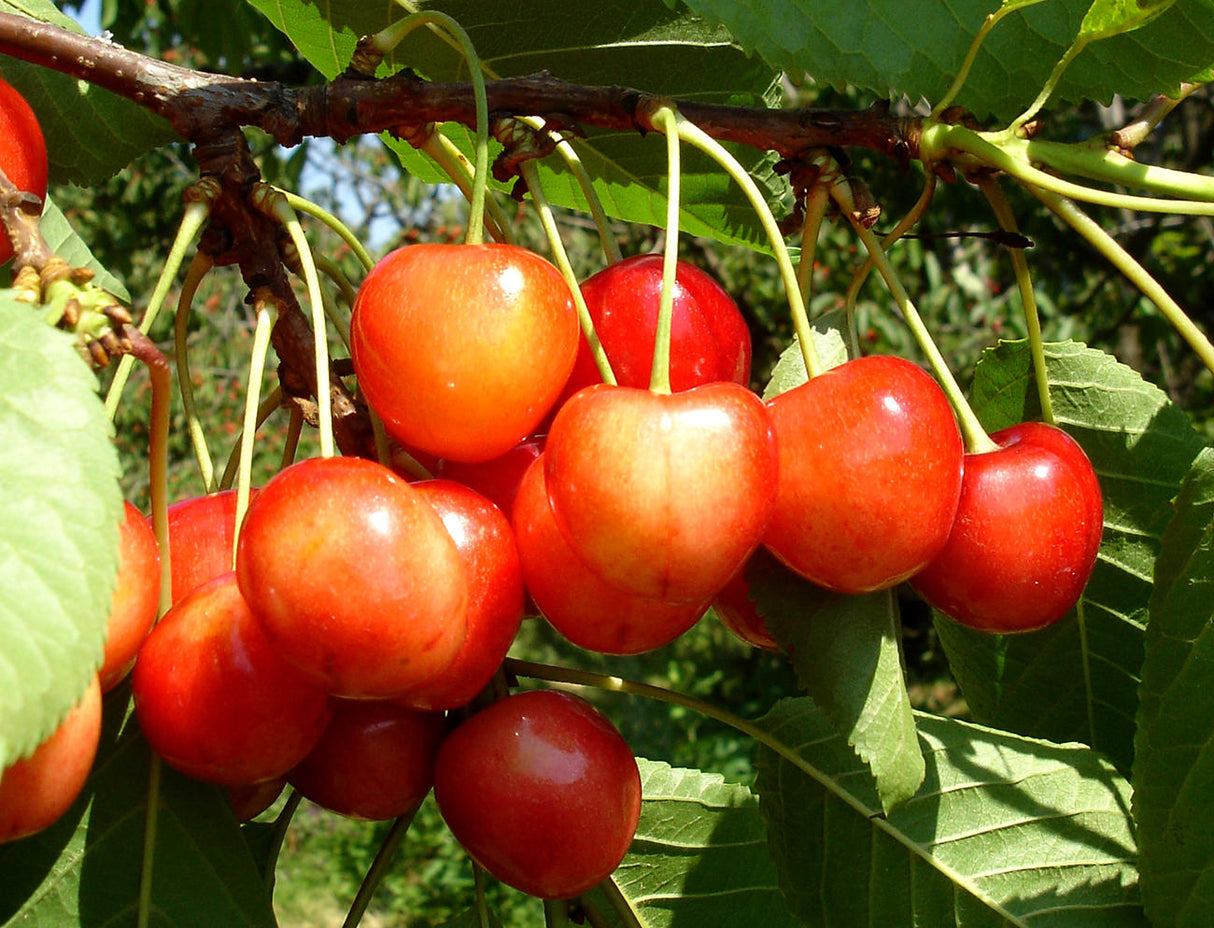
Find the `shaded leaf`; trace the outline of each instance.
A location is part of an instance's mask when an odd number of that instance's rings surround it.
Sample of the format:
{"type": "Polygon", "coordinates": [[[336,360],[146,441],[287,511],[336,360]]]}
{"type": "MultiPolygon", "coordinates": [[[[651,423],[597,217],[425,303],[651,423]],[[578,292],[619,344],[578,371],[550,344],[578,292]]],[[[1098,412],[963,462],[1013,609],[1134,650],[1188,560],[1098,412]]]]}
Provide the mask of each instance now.
{"type": "Polygon", "coordinates": [[[1210,784],[1214,782],[1214,692],[1208,684],[1214,663],[1214,450],[1206,449],[1198,458],[1176,502],[1176,515],[1165,534],[1157,565],[1146,640],[1133,776],[1135,816],[1139,826],[1143,897],[1155,928],[1205,925],[1214,909],[1214,807],[1210,802],[1210,784]]]}
{"type": "Polygon", "coordinates": [[[71,336],[46,325],[29,305],[15,301],[10,291],[0,291],[0,488],[0,692],[0,768],[28,753],[50,734],[83,693],[102,660],[104,634],[117,567],[122,500],[118,485],[119,463],[110,437],[113,430],[97,392],[97,380],[76,350],[71,336]]]}
{"type": "MultiPolygon", "coordinates": [[[[1110,356],[1072,341],[1045,346],[1056,421],[1081,444],[1096,469],[1104,497],[1104,531],[1096,568],[1076,610],[1055,625],[1035,633],[1003,637],[976,632],[941,617],[936,626],[953,671],[977,720],[1007,730],[1057,741],[1081,741],[1105,753],[1123,772],[1130,770],[1143,648],[1142,638],[1159,540],[1172,514],[1170,502],[1202,443],[1183,412],[1160,390],[1110,356]]],[[[984,425],[991,431],[1040,416],[1027,342],[1009,342],[985,352],[974,374],[973,405],[984,425]]]]}
{"type": "Polygon", "coordinates": [[[130,304],[130,296],[123,283],[106,269],[94,256],[88,246],[75,232],[52,198],[48,194],[40,222],[40,231],[50,248],[74,267],[86,267],[94,271],[93,282],[125,303],[130,304]]]}
{"type": "MultiPolygon", "coordinates": [[[[101,750],[84,792],[67,814],[48,829],[22,841],[0,846],[0,923],[51,925],[135,925],[138,903],[151,754],[131,715],[127,717],[130,687],[122,687],[106,698],[101,750]]],[[[149,925],[177,928],[272,928],[275,924],[269,896],[222,790],[162,768],[149,925]]]]}
{"type": "Polygon", "coordinates": [[[684,925],[712,928],[742,925],[762,925],[768,928],[795,925],[776,883],[776,874],[767,846],[766,830],[756,797],[744,786],[726,783],[721,776],[639,759],[644,801],[636,837],[614,877],[622,892],[651,928],[684,925]]]}
{"type": "Polygon", "coordinates": [[[760,724],[817,772],[816,778],[764,746],[759,750],[757,787],[783,889],[795,914],[810,925],[933,926],[1058,926],[1145,927],[1134,867],[1135,845],[1129,817],[1129,786],[1104,759],[1086,748],[1025,739],[954,720],[922,715],[917,719],[928,772],[918,795],[884,818],[863,767],[810,700],[782,700],[760,724]]]}
{"type": "MultiPolygon", "coordinates": [[[[52,182],[88,185],[105,180],[140,154],[178,138],[167,122],[142,107],[106,90],[57,72],[0,55],[0,75],[22,93],[37,115],[46,142],[52,182]]],[[[47,0],[0,0],[0,11],[44,21],[80,34],[84,30],[47,0]]]]}
{"type": "Polygon", "coordinates": [[[903,674],[899,645],[900,629],[897,603],[892,589],[864,595],[844,595],[821,589],[798,576],[762,550],[749,561],[746,574],[751,597],[782,649],[790,655],[799,683],[870,768],[885,812],[912,797],[924,778],[924,764],[903,674]]]}

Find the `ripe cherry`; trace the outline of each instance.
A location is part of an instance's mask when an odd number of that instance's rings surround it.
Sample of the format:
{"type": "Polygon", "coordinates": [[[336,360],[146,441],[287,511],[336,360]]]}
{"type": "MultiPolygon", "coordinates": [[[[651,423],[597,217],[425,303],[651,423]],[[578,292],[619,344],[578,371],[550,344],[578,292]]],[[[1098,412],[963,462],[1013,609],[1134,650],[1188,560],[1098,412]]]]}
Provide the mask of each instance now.
{"type": "MultiPolygon", "coordinates": [[[[671,389],[677,393],[708,382],[730,381],[746,386],[749,380],[752,348],[749,327],[734,301],[712,277],[694,265],[682,260],[677,262],[672,311],[669,378],[671,389]]],[[[608,266],[583,282],[580,288],[598,335],[620,386],[649,387],[662,279],[663,256],[657,253],[631,257],[608,266]]],[[[580,340],[577,360],[565,392],[566,397],[601,380],[585,337],[580,340]]]]}
{"type": "Polygon", "coordinates": [[[168,518],[172,584],[172,602],[177,602],[192,590],[233,569],[237,494],[235,490],[226,490],[207,495],[178,501],[168,508],[168,518]]]}
{"type": "Polygon", "coordinates": [[[134,701],[140,727],[149,744],[171,767],[198,779],[234,787],[282,776],[311,750],[329,721],[329,698],[305,675],[283,659],[241,595],[231,571],[192,592],[167,612],[140,649],[132,677],[134,701]]]}
{"type": "Polygon", "coordinates": [[[557,522],[574,553],[610,584],[633,595],[675,603],[704,602],[717,593],[757,547],[776,501],[777,452],[771,422],[761,400],[747,389],[735,383],[712,383],[668,396],[634,388],[600,384],[581,391],[564,405],[554,420],[544,454],[547,490],[557,522]]]}
{"type": "Polygon", "coordinates": [[[124,521],[121,527],[119,568],[107,625],[104,657],[99,677],[103,693],[112,690],[130,671],[140,646],[151,630],[158,616],[160,578],[160,552],[154,533],[143,515],[130,502],[124,502],[124,521]]]}
{"type": "Polygon", "coordinates": [[[332,695],[360,698],[394,698],[445,674],[464,641],[469,593],[467,570],[439,515],[411,485],[380,464],[357,458],[310,458],[292,465],[272,478],[252,501],[241,530],[236,565],[241,592],[284,658],[312,677],[332,695]]]}
{"type": "Polygon", "coordinates": [[[512,511],[515,497],[524,474],[536,458],[542,453],[546,440],[546,435],[534,435],[523,440],[504,454],[488,461],[472,463],[445,461],[439,463],[436,476],[461,483],[475,490],[493,502],[504,514],[509,515],[512,511]]]}
{"type": "MultiPolygon", "coordinates": [[[[777,651],[780,647],[750,594],[750,585],[746,578],[745,566],[730,580],[713,601],[713,611],[724,626],[736,636],[752,646],[766,650],[777,651]]],[[[770,554],[764,549],[759,549],[751,558],[771,558],[770,554]]]]}
{"type": "Polygon", "coordinates": [[[1080,446],[1060,428],[1030,421],[992,434],[1000,450],[966,455],[962,489],[956,519],[944,549],[911,583],[936,608],[967,626],[994,633],[1024,632],[1042,628],[1062,618],[1077,602],[1095,565],[1103,526],[1102,496],[1095,472],[1080,446]]]}
{"type": "Polygon", "coordinates": [[[513,531],[505,515],[491,502],[472,489],[449,480],[431,480],[413,485],[440,516],[468,571],[469,589],[466,638],[452,663],[441,676],[397,698],[400,704],[427,710],[452,709],[467,705],[488,683],[506,655],[521,623],[524,598],[523,578],[513,531]]]}
{"type": "Polygon", "coordinates": [[[816,584],[838,592],[861,593],[892,586],[920,571],[942,549],[951,527],[961,488],[963,445],[948,398],[932,378],[911,362],[892,356],[868,356],[842,364],[768,401],[779,450],[779,494],[764,545],[791,569],[816,584]]]}
{"type": "Polygon", "coordinates": [[[422,449],[449,460],[480,461],[500,456],[533,431],[555,402],[572,370],[580,331],[570,289],[553,265],[525,249],[503,244],[469,245],[423,244],[403,247],[384,257],[364,280],[354,303],[350,334],[352,358],[362,391],[393,437],[403,445],[422,449]]]}
{"type": "Polygon", "coordinates": [[[79,703],[68,714],[56,730],[28,756],[15,762],[0,772],[0,843],[15,840],[35,833],[49,826],[68,810],[81,792],[91,770],[99,744],[102,716],[102,702],[99,681],[94,677],[79,703]]]}
{"type": "Polygon", "coordinates": [[[439,752],[435,770],[435,799],[448,826],[470,855],[498,879],[524,892],[544,898],[567,898],[585,892],[610,875],[621,862],[635,834],[641,806],[641,785],[636,762],[626,742],[610,722],[582,698],[554,691],[531,691],[510,696],[471,717],[450,734],[439,752]]]}
{"type": "MultiPolygon", "coordinates": [[[[48,164],[45,143],[37,118],[24,98],[8,83],[0,78],[0,169],[19,190],[45,198],[48,178],[48,164]]],[[[12,242],[0,229],[0,266],[13,256],[12,242]]]]}
{"type": "Polygon", "coordinates": [[[323,807],[349,817],[367,820],[387,820],[416,810],[432,786],[435,757],[446,731],[442,713],[423,712],[376,700],[333,699],[333,717],[314,749],[288,775],[288,780],[302,795],[323,807]]]}
{"type": "Polygon", "coordinates": [[[237,820],[241,822],[250,821],[270,807],[281,794],[287,783],[285,775],[256,783],[226,787],[226,792],[237,820]]]}

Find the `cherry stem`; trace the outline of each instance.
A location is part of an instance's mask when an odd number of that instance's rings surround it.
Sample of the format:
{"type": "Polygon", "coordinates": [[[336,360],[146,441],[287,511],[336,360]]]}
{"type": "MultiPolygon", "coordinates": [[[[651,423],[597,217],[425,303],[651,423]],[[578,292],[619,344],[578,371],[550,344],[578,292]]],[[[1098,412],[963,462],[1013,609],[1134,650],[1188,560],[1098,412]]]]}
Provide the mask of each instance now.
{"type": "MultiPolygon", "coordinates": [[[[1054,420],[1039,312],[1029,267],[1023,248],[1009,247],[1009,252],[1018,286],[1027,330],[1042,418],[1045,423],[1054,424],[1054,420]]],[[[1002,189],[993,177],[983,176],[978,181],[978,185],[986,197],[1003,229],[1009,232],[1019,232],[1014,213],[1002,189]]]]}
{"type": "Polygon", "coordinates": [[[998,446],[986,433],[926,327],[875,233],[864,224],[856,211],[854,199],[850,187],[844,179],[832,186],[831,194],[865,246],[879,271],[913,335],[955,411],[967,450],[972,453],[978,453],[998,450],[998,446]]]}
{"type": "Polygon", "coordinates": [[[962,63],[946,93],[931,111],[931,118],[937,118],[950,105],[965,84],[978,52],[985,39],[1002,18],[1014,10],[1041,2],[1041,0],[1024,0],[1024,2],[1010,3],[1006,0],[1000,9],[988,14],[972,42],[962,63]]]}
{"type": "Polygon", "coordinates": [[[390,869],[392,858],[404,840],[417,812],[417,807],[413,810],[395,819],[367,872],[343,923],[343,928],[355,928],[360,922],[375,892],[390,869]]]}
{"type": "MultiPolygon", "coordinates": [[[[453,142],[443,132],[431,128],[418,148],[430,157],[456,185],[468,201],[472,200],[475,174],[473,166],[453,142]]],[[[484,224],[485,230],[496,242],[514,243],[508,219],[496,200],[486,195],[484,224]]]]}
{"type": "Polygon", "coordinates": [[[153,908],[152,900],[154,867],[158,832],[158,817],[160,804],[162,761],[159,755],[153,751],[149,751],[149,770],[145,812],[145,819],[136,923],[137,928],[148,928],[153,908]]]}
{"type": "Polygon", "coordinates": [[[608,900],[617,916],[626,928],[649,928],[648,923],[623,893],[614,877],[609,877],[598,885],[608,900]]]}
{"type": "Polygon", "coordinates": [[[668,165],[666,225],[666,237],[663,255],[663,269],[649,388],[651,392],[667,395],[671,394],[670,369],[670,350],[674,289],[677,271],[681,185],[681,163],[677,112],[669,107],[661,107],[651,114],[651,120],[666,137],[668,165]]]}
{"type": "MultiPolygon", "coordinates": [[[[219,490],[230,489],[236,480],[243,451],[245,433],[243,428],[237,435],[218,486],[219,490]]],[[[257,411],[257,425],[259,428],[282,403],[282,390],[280,384],[272,390],[261,403],[257,411]]]]}
{"type": "Polygon", "coordinates": [[[284,844],[289,826],[302,801],[302,794],[292,788],[282,808],[273,823],[270,842],[267,852],[265,867],[264,879],[267,889],[272,889],[275,878],[276,864],[282,848],[284,844]]]}
{"type": "Polygon", "coordinates": [[[543,899],[543,905],[545,920],[545,928],[567,928],[570,924],[568,905],[568,900],[562,899],[543,899]]]}
{"type": "MultiPolygon", "coordinates": [[[[148,334],[163,304],[184,260],[185,252],[195,240],[210,214],[210,201],[205,196],[201,199],[190,200],[187,204],[173,244],[168,255],[139,328],[144,335],[148,334]]],[[[108,416],[113,420],[121,400],[121,395],[128,380],[135,361],[134,357],[124,356],[119,362],[105,399],[105,409],[108,416]]],[[[194,188],[209,189],[203,181],[194,188]]]]}
{"type": "Polygon", "coordinates": [[[585,894],[576,898],[577,902],[591,928],[610,928],[611,922],[606,912],[592,896],[585,894]]]}
{"type": "Polygon", "coordinates": [[[149,338],[128,324],[122,331],[123,340],[129,344],[129,354],[147,367],[152,393],[149,429],[149,492],[154,533],[160,549],[160,581],[158,614],[163,615],[172,604],[171,567],[167,510],[168,506],[168,445],[172,391],[172,372],[167,358],[149,338]]]}
{"type": "Polygon", "coordinates": [[[798,285],[803,304],[808,308],[812,301],[814,267],[816,259],[816,248],[824,217],[829,204],[829,191],[823,184],[814,184],[809,190],[806,196],[801,234],[801,248],[797,266],[798,285]]]}
{"type": "Polygon", "coordinates": [[[523,160],[518,167],[530,192],[542,225],[550,243],[556,265],[569,286],[582,331],[603,382],[616,385],[617,380],[611,368],[610,362],[595,330],[594,325],[563,243],[550,206],[542,189],[537,168],[531,160],[523,160]]]}
{"type": "Polygon", "coordinates": [[[292,209],[313,216],[337,233],[350,248],[363,266],[368,271],[374,266],[374,262],[364,245],[342,220],[313,201],[285,189],[273,186],[273,191],[283,197],[292,209]]]}
{"type": "MultiPolygon", "coordinates": [[[[548,133],[555,138],[556,149],[573,173],[586,199],[589,210],[595,223],[606,262],[610,265],[619,262],[623,257],[616,237],[611,227],[610,220],[594,187],[593,181],[571,142],[555,133],[548,133]]],[[[520,121],[538,130],[542,130],[545,122],[537,117],[520,117],[520,121]]]]}
{"type": "Polygon", "coordinates": [[[486,893],[485,872],[483,867],[472,860],[474,888],[474,908],[481,928],[491,928],[491,923],[486,893]]]}
{"type": "Polygon", "coordinates": [[[794,267],[782,234],[767,203],[754,180],[733,155],[717,141],[676,111],[678,130],[681,139],[713,158],[744,191],[766,232],[779,268],[789,303],[794,330],[800,342],[808,376],[812,378],[823,371],[813,340],[811,329],[794,267]]]}
{"type": "MultiPolygon", "coordinates": [[[[317,270],[325,274],[337,287],[346,306],[351,308],[356,297],[356,290],[337,264],[330,258],[322,254],[312,254],[317,270]]],[[[323,306],[325,315],[337,332],[338,336],[348,355],[350,351],[349,320],[346,314],[342,313],[331,296],[325,292],[323,296],[323,306]]]]}
{"type": "Polygon", "coordinates": [[[308,293],[313,327],[313,350],[315,362],[318,433],[321,457],[331,457],[335,455],[325,303],[312,253],[297,214],[284,197],[267,185],[257,188],[253,195],[260,208],[285,227],[295,247],[308,293]]]}
{"type": "Polygon", "coordinates": [[[1072,43],[1056,63],[1037,97],[1022,114],[1012,121],[1005,131],[1008,136],[1015,136],[1024,125],[1040,111],[1054,91],[1064,72],[1078,55],[1094,40],[1101,37],[1095,34],[1081,34],[1072,43]]]}
{"type": "MultiPolygon", "coordinates": [[[[387,54],[411,31],[420,25],[438,25],[456,40],[468,66],[474,91],[476,122],[475,164],[468,222],[465,238],[465,244],[482,244],[485,206],[489,170],[488,153],[489,125],[487,95],[481,62],[468,35],[455,19],[437,10],[427,10],[413,13],[400,22],[386,28],[374,37],[373,45],[381,54],[387,54]]],[[[402,8],[411,9],[402,2],[402,8]]]]}
{"type": "Polygon", "coordinates": [[[280,463],[280,470],[290,466],[294,461],[298,451],[298,447],[304,421],[302,409],[297,405],[292,405],[280,463]]]}
{"type": "Polygon", "coordinates": [[[196,252],[187,271],[179,297],[174,329],[178,389],[181,396],[186,417],[187,429],[197,462],[205,493],[211,493],[215,488],[214,464],[195,399],[187,340],[189,319],[193,301],[199,284],[214,265],[210,256],[202,252],[196,252]]]}
{"type": "MultiPolygon", "coordinates": [[[[277,314],[273,303],[262,302],[256,308],[256,323],[250,360],[250,373],[247,385],[242,435],[239,439],[239,467],[235,516],[235,529],[233,541],[232,562],[234,568],[241,525],[249,503],[253,457],[259,410],[259,400],[272,327],[277,314]]],[[[318,389],[318,393],[326,391],[318,389]]]]}
{"type": "Polygon", "coordinates": [[[1167,320],[1179,333],[1196,353],[1208,369],[1214,372],[1214,348],[1209,339],[1167,292],[1143,266],[1118,244],[1114,238],[1071,201],[1050,191],[1028,185],[1029,191],[1082,236],[1139,289],[1141,293],[1156,305],[1167,320]]]}

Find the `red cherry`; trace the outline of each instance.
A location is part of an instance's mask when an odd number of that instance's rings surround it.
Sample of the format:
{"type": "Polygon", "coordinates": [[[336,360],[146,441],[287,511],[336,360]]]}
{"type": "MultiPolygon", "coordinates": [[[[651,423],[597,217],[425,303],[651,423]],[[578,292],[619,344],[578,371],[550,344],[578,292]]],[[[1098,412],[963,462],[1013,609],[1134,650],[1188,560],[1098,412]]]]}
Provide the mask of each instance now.
{"type": "Polygon", "coordinates": [[[391,435],[403,445],[420,448],[449,460],[480,461],[500,456],[533,431],[553,405],[568,377],[575,360],[579,327],[569,287],[556,269],[540,256],[511,245],[422,245],[406,246],[387,255],[366,277],[355,301],[351,323],[351,353],[361,389],[391,435]]]}
{"type": "Polygon", "coordinates": [[[453,835],[483,867],[500,880],[524,892],[544,898],[567,898],[585,892],[610,875],[622,860],[636,831],[641,805],[641,786],[635,758],[617,729],[584,699],[556,691],[534,691],[512,695],[473,716],[451,733],[440,749],[435,769],[435,799],[453,835]]]}
{"type": "MultiPolygon", "coordinates": [[[[232,570],[235,538],[235,515],[238,493],[234,490],[228,490],[179,501],[168,507],[168,520],[172,583],[172,601],[176,603],[194,589],[232,570]]],[[[258,491],[254,487],[251,496],[258,491]]]]}
{"type": "Polygon", "coordinates": [[[414,487],[380,464],[359,458],[310,458],[292,465],[272,478],[252,501],[241,530],[236,565],[241,592],[284,658],[303,670],[333,695],[360,698],[394,698],[445,674],[464,641],[469,590],[467,570],[441,519],[414,487]]]}
{"type": "Polygon", "coordinates": [[[400,697],[396,702],[419,709],[433,710],[457,708],[468,704],[489,682],[507,654],[522,621],[524,595],[523,578],[513,531],[503,512],[476,491],[450,480],[431,480],[413,485],[441,518],[468,570],[469,590],[466,637],[453,662],[440,677],[400,697]]]}
{"type": "MultiPolygon", "coordinates": [[[[713,610],[723,625],[736,636],[752,646],[766,650],[779,651],[779,645],[750,595],[750,586],[745,577],[745,567],[730,580],[713,601],[713,610]]],[[[763,548],[751,557],[770,556],[763,548]]]]}
{"type": "Polygon", "coordinates": [[[780,461],[779,496],[763,542],[788,567],[818,585],[843,593],[859,593],[890,587],[920,571],[941,549],[949,533],[960,493],[963,445],[949,401],[934,380],[911,362],[896,357],[872,356],[850,361],[768,401],[776,434],[780,461]]]}
{"type": "Polygon", "coordinates": [[[225,789],[237,820],[241,822],[250,821],[270,807],[281,794],[286,785],[286,777],[276,777],[259,783],[229,786],[225,789]]]}
{"type": "Polygon", "coordinates": [[[576,646],[606,654],[636,654],[664,646],[691,628],[706,610],[706,603],[672,604],[627,594],[603,580],[574,554],[557,526],[545,487],[544,462],[541,456],[528,470],[516,496],[513,520],[526,586],[539,610],[556,630],[576,646]]]}
{"type": "MultiPolygon", "coordinates": [[[[8,83],[0,78],[0,169],[19,190],[44,198],[47,190],[48,164],[45,143],[37,118],[23,97],[8,83]]],[[[12,244],[7,235],[0,231],[0,266],[13,256],[12,244]]]]}
{"type": "MultiPolygon", "coordinates": [[[[671,333],[669,378],[672,391],[680,392],[708,382],[730,381],[746,386],[749,380],[752,348],[749,327],[734,301],[712,277],[694,265],[680,260],[676,266],[671,333]]],[[[620,385],[647,388],[650,382],[662,279],[663,256],[657,253],[628,258],[606,267],[582,283],[581,290],[597,333],[620,385]]],[[[583,336],[573,372],[565,391],[565,397],[602,380],[583,336]]]]}
{"type": "Polygon", "coordinates": [[[535,459],[542,453],[546,440],[546,435],[536,435],[525,439],[501,456],[484,462],[468,463],[449,461],[439,462],[437,476],[464,484],[486,497],[507,515],[512,511],[515,497],[524,474],[535,459]]]}
{"type": "Polygon", "coordinates": [[[421,712],[383,701],[333,699],[334,715],[320,740],[307,757],[288,774],[288,780],[302,795],[323,807],[349,817],[367,820],[387,820],[415,810],[432,787],[435,757],[446,731],[442,713],[421,712]]]}
{"type": "Polygon", "coordinates": [[[68,810],[81,792],[91,770],[99,743],[102,718],[102,703],[99,681],[94,677],[79,703],[68,714],[56,730],[28,756],[13,763],[0,773],[0,843],[15,840],[35,833],[49,826],[68,810]]]}
{"type": "Polygon", "coordinates": [[[1000,450],[966,455],[964,479],[956,519],[944,549],[911,583],[936,609],[971,627],[996,634],[1038,630],[1062,618],[1077,602],[1094,567],[1103,528],[1102,495],[1095,472],[1080,446],[1061,429],[1032,421],[992,434],[1000,450]]]}
{"type": "Polygon", "coordinates": [[[306,676],[283,659],[240,594],[234,574],[229,573],[193,591],[165,614],[139,652],[132,678],[135,708],[142,732],[151,746],[170,766],[193,777],[223,785],[244,785],[282,776],[311,750],[329,721],[329,698],[306,676]]]}
{"type": "Polygon", "coordinates": [[[777,454],[771,423],[763,403],[747,389],[734,383],[713,383],[671,395],[602,384],[587,388],[569,400],[554,421],[545,452],[547,490],[557,522],[575,554],[609,583],[630,594],[676,603],[703,602],[717,593],[757,547],[771,514],[776,492],[777,454]]]}
{"type": "Polygon", "coordinates": [[[130,502],[125,502],[120,538],[120,562],[107,625],[104,659],[99,675],[102,692],[109,692],[129,673],[141,644],[150,632],[158,616],[160,577],[160,552],[154,533],[143,515],[130,502]]]}

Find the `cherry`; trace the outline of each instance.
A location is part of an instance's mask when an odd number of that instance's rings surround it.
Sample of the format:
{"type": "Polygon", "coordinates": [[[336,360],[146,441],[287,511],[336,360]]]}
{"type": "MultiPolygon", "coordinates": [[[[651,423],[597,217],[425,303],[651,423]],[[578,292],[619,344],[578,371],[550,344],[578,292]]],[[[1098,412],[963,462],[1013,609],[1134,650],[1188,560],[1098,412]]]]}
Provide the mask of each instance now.
{"type": "Polygon", "coordinates": [[[533,435],[521,441],[503,455],[484,462],[469,463],[445,461],[439,463],[436,475],[468,486],[485,496],[507,515],[512,511],[515,497],[524,474],[535,459],[542,453],[546,439],[546,435],[533,435]]]}
{"type": "Polygon", "coordinates": [[[577,556],[609,583],[633,595],[677,603],[703,602],[717,593],[757,547],[776,501],[777,453],[771,422],[760,398],[736,383],[711,383],[680,393],[665,395],[634,388],[598,384],[571,397],[555,418],[545,451],[547,490],[558,525],[577,556]]]}
{"type": "MultiPolygon", "coordinates": [[[[746,570],[745,565],[717,595],[713,603],[713,611],[724,626],[741,640],[757,648],[773,651],[779,650],[779,645],[750,595],[750,585],[745,576],[746,570]]],[[[765,549],[759,549],[751,558],[772,557],[765,549]]]]}
{"type": "Polygon", "coordinates": [[[464,641],[469,590],[467,570],[441,519],[420,493],[386,467],[360,458],[310,458],[292,465],[267,482],[250,505],[241,530],[236,565],[240,589],[283,657],[310,675],[332,695],[360,698],[394,698],[445,674],[464,641]]]}
{"type": "Polygon", "coordinates": [[[555,691],[532,691],[512,695],[471,717],[452,732],[439,750],[434,777],[435,800],[452,833],[474,859],[498,879],[526,893],[545,898],[568,898],[589,890],[613,872],[628,849],[638,824],[642,796],[638,768],[629,746],[610,722],[582,698],[555,691]]]}
{"type": "Polygon", "coordinates": [[[636,654],[666,645],[695,625],[706,609],[706,603],[672,604],[628,594],[604,581],[575,555],[556,524],[545,487],[544,460],[538,458],[525,474],[514,504],[513,521],[526,586],[540,612],[560,634],[577,646],[602,653],[636,654]]]}
{"type": "Polygon", "coordinates": [[[442,713],[416,711],[383,701],[333,699],[333,717],[314,749],[288,775],[288,780],[302,795],[323,807],[348,817],[367,820],[387,820],[416,810],[432,786],[435,757],[446,731],[442,713]]]}
{"type": "Polygon", "coordinates": [[[453,662],[442,676],[400,697],[397,702],[420,709],[454,709],[468,704],[489,682],[508,651],[522,621],[524,596],[523,578],[513,531],[504,514],[491,502],[472,489],[449,480],[431,480],[413,485],[440,516],[468,571],[469,587],[466,637],[453,662]]]}
{"type": "MultiPolygon", "coordinates": [[[[20,190],[34,195],[41,199],[47,194],[48,166],[46,147],[39,123],[31,108],[19,92],[0,78],[0,170],[20,190]]],[[[0,229],[0,266],[13,256],[12,242],[0,229]]]]}
{"type": "MultiPolygon", "coordinates": [[[[746,386],[749,380],[752,348],[749,327],[734,301],[712,277],[694,265],[680,259],[676,266],[671,333],[669,378],[672,391],[679,392],[710,382],[730,381],[746,386]]],[[[631,257],[608,266],[583,282],[580,288],[598,335],[620,386],[649,387],[662,280],[663,256],[657,253],[631,257]]],[[[602,381],[584,336],[580,342],[577,360],[564,395],[568,397],[582,388],[602,381]]]]}
{"type": "Polygon", "coordinates": [[[282,776],[252,784],[232,785],[226,787],[226,792],[237,820],[241,822],[250,821],[270,807],[281,794],[287,783],[285,776],[282,776]]]}
{"type": "Polygon", "coordinates": [[[102,718],[102,701],[99,681],[94,677],[79,703],[71,710],[57,729],[28,756],[13,763],[0,773],[0,843],[15,840],[35,833],[49,826],[68,810],[81,792],[91,770],[99,744],[102,718]]]}
{"type": "Polygon", "coordinates": [[[354,304],[350,332],[352,358],[362,391],[395,440],[450,460],[479,461],[500,456],[533,431],[554,404],[573,367],[580,328],[569,287],[553,265],[525,249],[503,244],[469,245],[420,244],[399,248],[382,259],[363,281],[354,304]]]}
{"type": "Polygon", "coordinates": [[[942,549],[951,527],[961,488],[963,448],[959,430],[947,398],[934,380],[911,362],[893,356],[868,356],[842,364],[768,401],[777,439],[780,463],[779,491],[775,511],[762,541],[781,562],[813,583],[841,593],[861,593],[893,586],[920,571],[942,549]]]}
{"type": "Polygon", "coordinates": [[[140,726],[149,744],[170,766],[193,777],[222,785],[240,786],[282,776],[309,752],[323,732],[330,715],[328,698],[309,678],[283,659],[241,595],[234,574],[230,572],[193,591],[167,612],[140,649],[132,677],[134,703],[140,726]]]}
{"type": "Polygon", "coordinates": [[[174,603],[196,588],[232,570],[235,538],[235,518],[237,495],[236,490],[227,490],[179,501],[168,507],[168,519],[172,596],[174,603]]]}
{"type": "Polygon", "coordinates": [[[120,552],[119,567],[107,626],[103,664],[98,674],[103,694],[111,690],[130,672],[140,646],[151,630],[158,615],[160,579],[160,552],[154,533],[140,511],[129,502],[124,502],[124,518],[120,532],[120,552]]]}
{"type": "Polygon", "coordinates": [[[1060,428],[1030,421],[992,434],[1000,450],[967,455],[960,501],[953,528],[941,553],[910,582],[931,605],[965,625],[995,634],[1038,630],[1062,618],[1077,602],[1095,565],[1103,526],[1102,496],[1095,472],[1080,446],[1060,428]]]}

